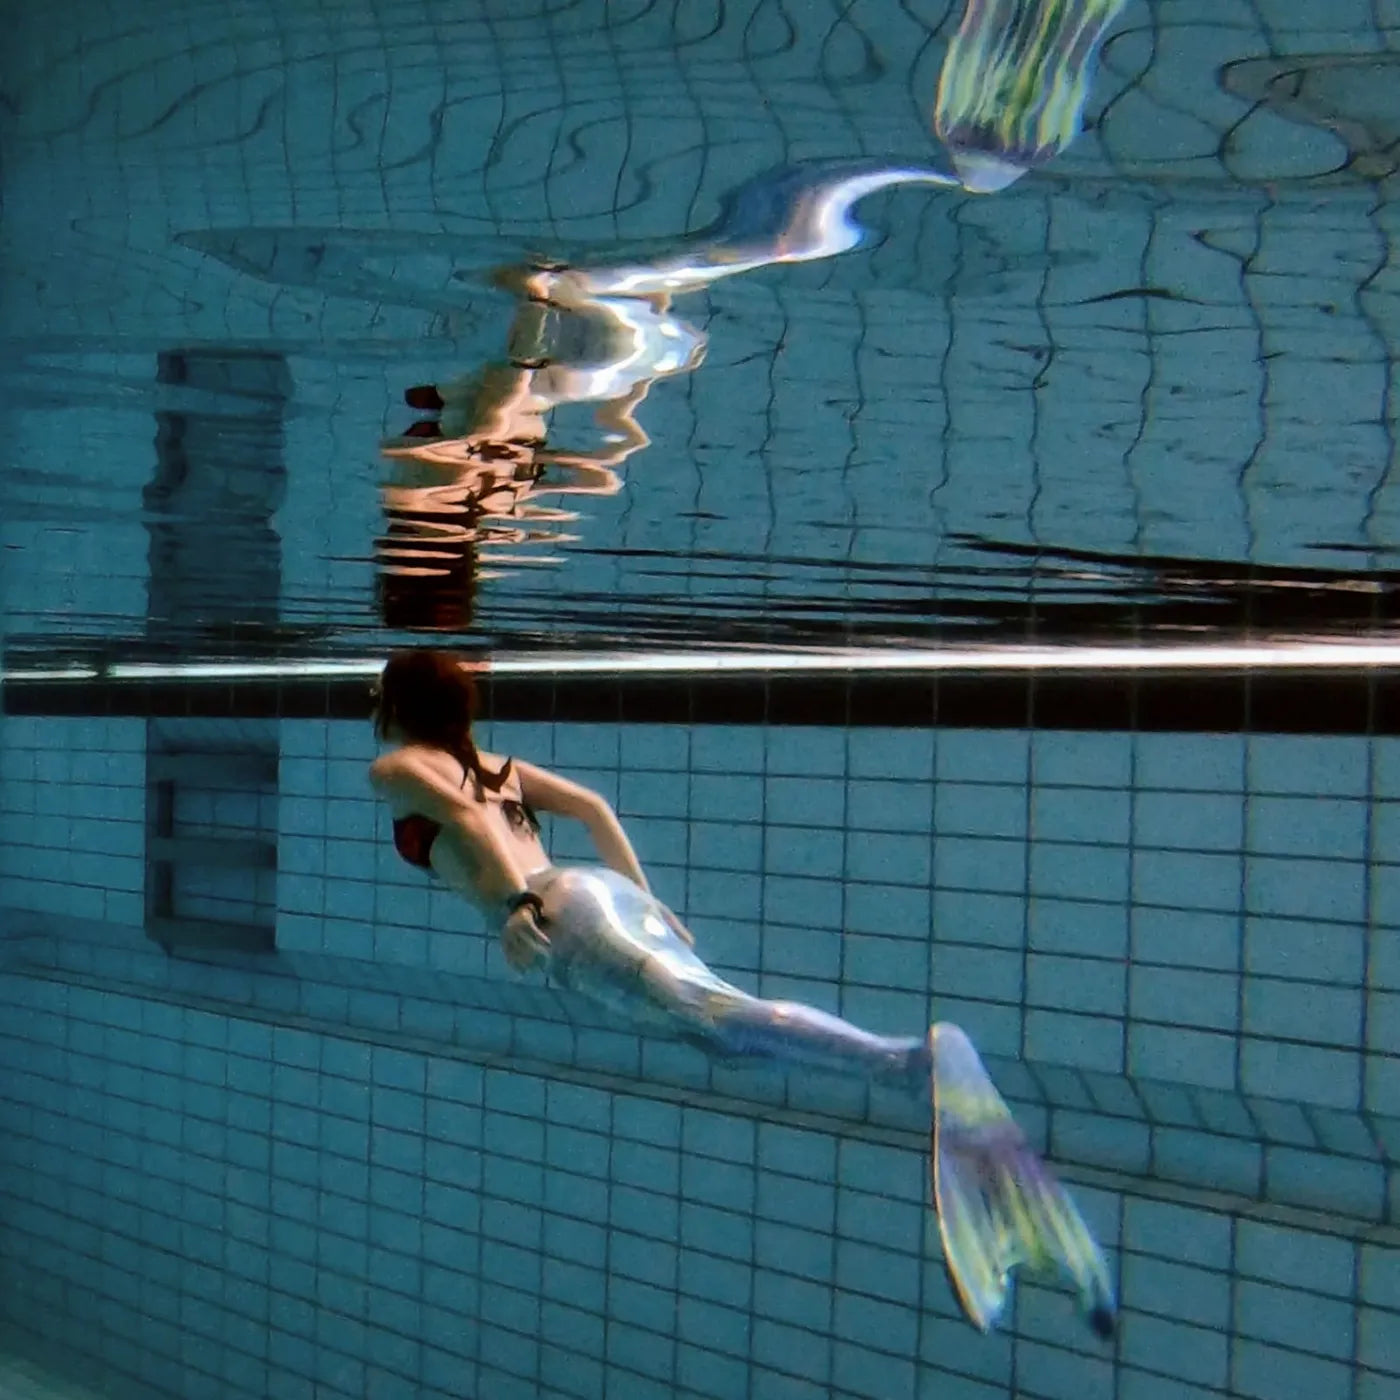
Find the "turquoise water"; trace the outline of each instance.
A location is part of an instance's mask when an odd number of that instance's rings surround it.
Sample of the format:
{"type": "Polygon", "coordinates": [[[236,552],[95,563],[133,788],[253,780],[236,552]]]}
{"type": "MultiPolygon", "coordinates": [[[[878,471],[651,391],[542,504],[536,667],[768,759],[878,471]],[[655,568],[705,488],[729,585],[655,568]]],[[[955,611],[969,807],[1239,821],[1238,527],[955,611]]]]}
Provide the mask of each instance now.
{"type": "MultiPolygon", "coordinates": [[[[0,479],[5,691],[0,726],[0,1398],[80,1385],[111,1400],[633,1397],[1377,1400],[1400,1382],[1400,736],[1392,657],[1331,652],[1307,668],[1292,642],[1388,644],[1393,598],[1395,57],[1400,16],[1385,5],[1128,3],[1111,23],[1078,138],[994,193],[968,194],[933,122],[957,4],[312,3],[109,7],[81,0],[58,23],[29,6],[0,58],[5,462],[0,479]],[[956,1020],[1103,1244],[1122,1307],[1116,1338],[1094,1338],[1054,1281],[1022,1280],[1003,1328],[984,1337],[960,1313],[929,1208],[928,1108],[859,1082],[715,1062],[508,969],[478,917],[396,858],[368,787],[367,675],[400,642],[492,649],[485,742],[597,787],[619,810],[654,885],[722,976],[762,996],[800,1000],[894,1037],[956,1020]],[[1089,646],[1240,647],[1228,667],[1179,650],[1146,670],[1124,650],[1065,673],[1089,646]],[[793,646],[839,648],[824,671],[793,672],[793,646]],[[508,387],[539,399],[503,429],[508,387]],[[493,450],[463,465],[468,428],[493,450]]],[[[561,823],[559,859],[590,855],[561,823]]]]}

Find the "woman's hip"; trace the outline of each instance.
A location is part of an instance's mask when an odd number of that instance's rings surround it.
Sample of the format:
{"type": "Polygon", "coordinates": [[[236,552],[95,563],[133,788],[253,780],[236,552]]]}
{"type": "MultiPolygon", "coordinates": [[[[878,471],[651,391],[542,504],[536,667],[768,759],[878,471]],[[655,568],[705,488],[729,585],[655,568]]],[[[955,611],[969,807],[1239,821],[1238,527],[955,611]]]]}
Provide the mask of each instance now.
{"type": "Polygon", "coordinates": [[[549,972],[553,981],[614,1005],[646,1003],[684,1014],[691,1003],[701,1004],[708,995],[733,991],[692,949],[676,916],[656,898],[619,873],[602,866],[551,866],[529,877],[528,886],[541,897],[545,921],[544,932],[550,943],[549,972]]]}

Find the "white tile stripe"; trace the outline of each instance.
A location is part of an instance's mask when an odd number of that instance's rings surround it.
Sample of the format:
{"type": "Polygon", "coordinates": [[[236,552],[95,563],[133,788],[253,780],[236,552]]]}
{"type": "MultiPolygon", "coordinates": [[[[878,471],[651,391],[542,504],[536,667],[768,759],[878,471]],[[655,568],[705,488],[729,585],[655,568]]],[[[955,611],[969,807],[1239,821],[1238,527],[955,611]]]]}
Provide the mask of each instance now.
{"type": "MultiPolygon", "coordinates": [[[[989,647],[977,648],[844,648],[811,650],[502,654],[475,664],[474,669],[500,676],[673,674],[696,676],[825,673],[1080,672],[1380,669],[1400,665],[1400,641],[1279,641],[1193,645],[989,647]]],[[[121,663],[102,668],[86,665],[0,670],[0,680],[17,683],[170,680],[211,682],[268,679],[348,679],[373,677],[385,663],[382,657],[255,662],[121,663]]]]}

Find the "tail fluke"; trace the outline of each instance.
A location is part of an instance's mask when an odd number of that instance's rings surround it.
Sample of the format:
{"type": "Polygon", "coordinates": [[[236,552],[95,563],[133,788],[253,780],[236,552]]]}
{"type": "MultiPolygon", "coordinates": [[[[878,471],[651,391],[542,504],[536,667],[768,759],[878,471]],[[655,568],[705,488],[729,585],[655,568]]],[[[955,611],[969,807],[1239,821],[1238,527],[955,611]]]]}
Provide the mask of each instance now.
{"type": "Polygon", "coordinates": [[[966,0],[962,22],[947,51],[941,71],[934,116],[935,132],[947,147],[965,188],[978,194],[1001,190],[1027,171],[1052,159],[1077,136],[1103,38],[1127,0],[966,0]]]}
{"type": "Polygon", "coordinates": [[[1074,1284],[1090,1326],[1102,1337],[1113,1335],[1116,1307],[1105,1259],[1066,1190],[1029,1147],[967,1037],[955,1026],[939,1023],[930,1032],[933,1097],[932,1160],[935,1200],[947,1268],[964,1311],[983,1332],[997,1324],[1008,1297],[1011,1269],[1021,1266],[1038,1273],[1059,1273],[1074,1284]]]}

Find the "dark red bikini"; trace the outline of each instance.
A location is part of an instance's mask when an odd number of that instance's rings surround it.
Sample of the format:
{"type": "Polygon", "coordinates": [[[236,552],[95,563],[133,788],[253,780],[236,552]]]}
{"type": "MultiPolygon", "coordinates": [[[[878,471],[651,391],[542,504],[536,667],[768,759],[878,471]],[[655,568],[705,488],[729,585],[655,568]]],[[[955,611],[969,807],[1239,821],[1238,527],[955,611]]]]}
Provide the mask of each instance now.
{"type": "MultiPolygon", "coordinates": [[[[393,820],[393,837],[395,849],[408,864],[431,871],[431,849],[442,828],[440,823],[421,814],[411,813],[393,820]]],[[[540,832],[540,824],[534,810],[525,801],[506,798],[501,801],[502,811],[513,828],[527,828],[536,835],[540,832]]],[[[501,772],[502,782],[509,775],[513,760],[508,759],[501,772]]],[[[465,788],[467,774],[464,773],[463,784],[465,788]]]]}

